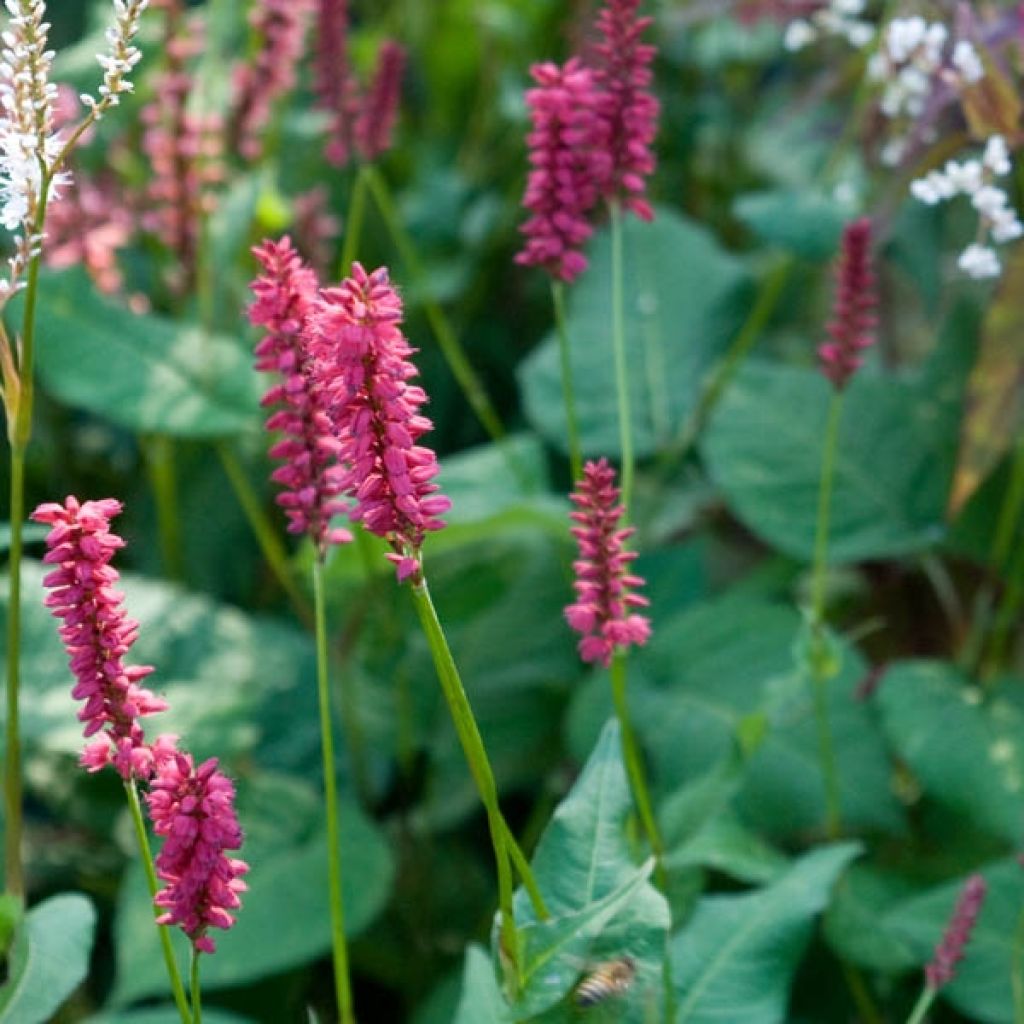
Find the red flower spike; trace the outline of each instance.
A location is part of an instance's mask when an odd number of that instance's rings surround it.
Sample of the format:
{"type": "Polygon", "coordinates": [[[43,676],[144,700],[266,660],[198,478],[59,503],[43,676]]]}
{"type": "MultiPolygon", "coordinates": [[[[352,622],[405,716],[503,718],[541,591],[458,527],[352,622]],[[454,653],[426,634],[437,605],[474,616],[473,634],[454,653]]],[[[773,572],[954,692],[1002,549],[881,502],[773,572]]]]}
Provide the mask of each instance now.
{"type": "Polygon", "coordinates": [[[414,352],[401,331],[402,305],[384,267],[370,274],[354,262],[351,275],[337,288],[323,291],[310,321],[309,347],[314,359],[314,374],[326,398],[340,445],[339,459],[347,468],[342,488],[357,501],[350,517],[389,542],[394,551],[386,557],[396,564],[399,582],[420,572],[419,552],[426,533],[444,528],[440,517],[451,505],[433,481],[439,469],[434,451],[416,443],[433,425],[419,410],[428,398],[422,388],[408,382],[418,374],[410,359],[414,352]]]}
{"type": "Polygon", "coordinates": [[[361,157],[368,161],[374,160],[390,148],[401,96],[401,87],[406,59],[406,50],[393,40],[386,40],[381,46],[373,79],[363,101],[354,125],[355,143],[361,157]]]}
{"type": "Polygon", "coordinates": [[[63,504],[49,503],[38,506],[30,518],[50,525],[43,562],[52,568],[42,582],[51,592],[44,603],[63,624],[58,629],[77,681],[71,696],[86,703],[77,716],[85,725],[86,739],[102,732],[104,736],[85,746],[79,762],[92,773],[111,763],[123,778],[149,778],[154,766],[154,750],[146,744],[140,718],[167,710],[166,702],[138,684],[154,670],[149,666],[126,666],[123,660],[138,636],[138,623],[125,615],[122,594],[114,589],[120,576],[108,563],[125,542],[109,530],[110,520],[121,512],[122,504],[114,499],[81,502],[69,495],[63,504]]]}
{"type": "Polygon", "coordinates": [[[638,16],[639,0],[609,0],[596,19],[601,38],[594,48],[597,66],[595,79],[599,92],[597,112],[602,124],[602,143],[610,157],[610,171],[602,186],[602,192],[607,198],[619,200],[643,220],[653,220],[653,212],[645,197],[646,180],[655,170],[655,159],[651,147],[657,133],[660,104],[650,90],[653,75],[650,66],[656,53],[655,47],[641,42],[642,33],[652,22],[651,18],[638,16]]]}
{"type": "Polygon", "coordinates": [[[871,225],[869,218],[862,218],[847,224],[843,234],[841,252],[836,274],[837,286],[832,320],[826,327],[831,340],[820,344],[818,352],[822,371],[837,390],[843,390],[863,361],[861,353],[875,342],[877,296],[870,255],[871,225]]]}
{"type": "Polygon", "coordinates": [[[270,456],[282,462],[271,477],[284,488],[276,500],[289,516],[289,533],[307,533],[323,558],[329,545],[352,541],[350,531],[329,527],[333,516],[349,511],[346,504],[338,499],[344,488],[344,469],[337,462],[341,447],[334,435],[323,397],[312,375],[302,333],[317,296],[317,279],[285,237],[279,242],[267,241],[253,251],[265,273],[250,285],[256,299],[249,310],[250,321],[268,330],[256,348],[256,368],[281,378],[266,392],[261,404],[277,408],[266,423],[267,429],[285,434],[270,450],[270,456]]]}
{"type": "Polygon", "coordinates": [[[645,584],[643,579],[629,572],[629,565],[637,557],[636,553],[625,550],[625,541],[635,532],[633,527],[619,528],[625,507],[618,503],[620,492],[615,485],[615,473],[605,459],[586,463],[576,491],[570,497],[577,507],[569,516],[576,525],[571,530],[579,545],[579,558],[575,563],[577,601],[564,609],[569,626],[583,635],[578,647],[582,660],[609,666],[616,647],[645,644],[651,633],[649,619],[630,610],[648,605],[647,598],[632,592],[645,584]]]}
{"type": "Polygon", "coordinates": [[[981,875],[972,875],[965,883],[958,898],[951,920],[942,939],[936,948],[932,959],[925,969],[926,980],[929,987],[937,990],[950,982],[954,978],[956,964],[962,959],[987,893],[987,884],[981,875]]]}
{"type": "Polygon", "coordinates": [[[525,265],[545,267],[556,279],[571,283],[588,265],[581,248],[594,232],[588,216],[600,197],[600,185],[611,175],[611,162],[608,150],[600,145],[600,123],[596,114],[598,95],[593,72],[575,58],[561,68],[552,63],[535,64],[530,71],[537,85],[525,95],[531,114],[533,127],[528,139],[531,168],[522,205],[534,215],[519,228],[528,240],[515,262],[525,265]]]}
{"type": "Polygon", "coordinates": [[[231,912],[240,906],[239,894],[248,888],[241,877],[250,869],[244,861],[227,856],[225,851],[239,850],[243,839],[234,808],[235,789],[230,780],[219,771],[217,759],[210,759],[195,769],[191,755],[178,752],[161,760],[146,798],[155,833],[166,840],[155,860],[157,876],[167,884],[155,895],[155,905],[164,910],[156,923],[181,927],[197,951],[213,953],[216,945],[208,933],[209,928],[229,929],[235,921],[231,912]]]}

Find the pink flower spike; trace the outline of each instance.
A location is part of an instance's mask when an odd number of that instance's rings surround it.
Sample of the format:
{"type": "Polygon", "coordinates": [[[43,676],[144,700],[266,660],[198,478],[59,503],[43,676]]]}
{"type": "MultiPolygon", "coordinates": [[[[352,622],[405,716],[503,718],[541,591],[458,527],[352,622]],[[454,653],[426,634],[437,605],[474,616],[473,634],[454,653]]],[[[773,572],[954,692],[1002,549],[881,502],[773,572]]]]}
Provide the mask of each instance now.
{"type": "Polygon", "coordinates": [[[333,166],[342,167],[349,162],[353,143],[354,122],[358,114],[359,100],[358,84],[349,64],[348,54],[349,0],[318,0],[316,32],[317,47],[314,65],[314,75],[317,106],[329,115],[328,140],[324,154],[333,166]]]}
{"type": "Polygon", "coordinates": [[[360,155],[364,160],[373,161],[391,147],[393,130],[398,114],[402,80],[406,59],[406,50],[394,40],[386,40],[381,46],[373,79],[363,101],[354,126],[355,142],[360,155]]]}
{"type": "Polygon", "coordinates": [[[987,884],[981,875],[972,875],[965,883],[960,893],[947,929],[925,969],[927,985],[936,990],[949,983],[954,977],[956,964],[962,959],[987,893],[987,884]]]}
{"type": "Polygon", "coordinates": [[[522,205],[533,215],[519,228],[528,240],[515,261],[528,266],[543,266],[556,278],[571,283],[588,265],[581,249],[594,230],[587,217],[599,199],[601,183],[611,175],[608,150],[598,145],[600,124],[596,115],[598,96],[593,73],[574,58],[561,68],[551,63],[535,64],[530,72],[537,84],[526,96],[534,127],[528,137],[531,168],[522,205]]]}
{"type": "Polygon", "coordinates": [[[601,39],[594,47],[597,64],[595,80],[599,89],[598,112],[603,128],[603,144],[610,156],[611,168],[602,190],[606,198],[619,200],[643,220],[653,220],[653,212],[645,197],[646,180],[655,170],[655,159],[651,147],[657,133],[660,105],[650,89],[653,76],[650,66],[656,53],[656,48],[640,41],[643,32],[652,22],[651,18],[638,16],[639,0],[608,0],[596,19],[601,39]]]}
{"type": "Polygon", "coordinates": [[[399,580],[416,579],[420,572],[420,550],[426,533],[443,528],[442,514],[451,506],[434,481],[438,468],[434,451],[416,443],[433,425],[419,410],[428,398],[422,388],[408,382],[418,374],[410,358],[415,352],[401,332],[402,304],[383,267],[369,275],[359,263],[353,263],[352,274],[337,288],[323,291],[311,319],[308,343],[314,362],[314,375],[325,396],[340,444],[339,459],[347,468],[342,487],[356,502],[350,517],[391,544],[399,580]]]}
{"type": "Polygon", "coordinates": [[[633,527],[619,528],[625,507],[618,503],[620,492],[615,485],[615,473],[605,459],[586,463],[576,491],[569,496],[578,508],[569,515],[575,525],[571,531],[579,545],[579,559],[575,561],[577,601],[564,610],[570,627],[583,635],[578,647],[582,660],[609,666],[616,648],[645,644],[651,633],[649,618],[630,610],[648,605],[647,598],[632,592],[645,584],[643,579],[629,572],[629,565],[638,555],[625,549],[624,543],[634,532],[633,527]]]}
{"type": "Polygon", "coordinates": [[[79,763],[92,773],[111,763],[123,778],[148,778],[151,759],[139,719],[166,710],[168,704],[138,683],[154,670],[149,666],[125,666],[123,660],[138,636],[138,623],[124,615],[123,595],[114,588],[120,576],[108,563],[125,542],[109,530],[110,520],[121,512],[121,503],[113,499],[81,502],[69,495],[64,504],[44,503],[31,514],[34,521],[51,525],[44,563],[53,567],[42,582],[51,591],[44,603],[63,624],[58,628],[77,681],[71,695],[85,704],[78,714],[86,739],[101,732],[105,735],[85,746],[79,763]]]}
{"type": "Polygon", "coordinates": [[[877,296],[870,255],[871,223],[867,217],[848,223],[844,231],[840,257],[836,272],[837,286],[832,319],[827,328],[830,340],[819,345],[818,353],[822,372],[838,390],[843,390],[863,361],[861,353],[875,342],[877,296]]]}
{"type": "Polygon", "coordinates": [[[339,445],[334,436],[321,393],[310,371],[303,333],[317,295],[317,279],[312,270],[305,266],[287,236],[279,242],[267,241],[253,250],[265,273],[251,284],[255,299],[249,310],[250,321],[268,330],[256,348],[256,368],[280,378],[265,394],[262,405],[277,407],[265,426],[284,435],[270,450],[271,456],[282,463],[271,476],[283,488],[276,501],[287,512],[290,533],[307,533],[323,559],[329,545],[353,540],[350,531],[330,526],[332,517],[349,511],[347,505],[338,498],[344,488],[344,469],[338,463],[339,445]]]}
{"type": "Polygon", "coordinates": [[[231,781],[219,771],[217,759],[208,760],[195,769],[191,755],[175,752],[160,759],[146,798],[155,833],[166,840],[154,863],[158,877],[168,884],[156,894],[155,905],[164,910],[157,923],[180,926],[198,951],[213,953],[216,945],[207,933],[209,928],[229,929],[235,920],[231,912],[240,906],[239,894],[248,888],[241,877],[250,869],[244,861],[227,856],[225,851],[238,850],[243,842],[234,807],[235,790],[231,781]]]}

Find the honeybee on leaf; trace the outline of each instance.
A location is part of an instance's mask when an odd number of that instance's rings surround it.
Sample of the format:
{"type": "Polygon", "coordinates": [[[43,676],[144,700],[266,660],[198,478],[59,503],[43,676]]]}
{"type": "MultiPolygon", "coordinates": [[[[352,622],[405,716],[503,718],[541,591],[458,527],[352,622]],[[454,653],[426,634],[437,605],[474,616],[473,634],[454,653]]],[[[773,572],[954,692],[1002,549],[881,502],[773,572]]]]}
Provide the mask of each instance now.
{"type": "Polygon", "coordinates": [[[588,1009],[625,994],[635,979],[637,971],[636,961],[631,956],[623,956],[616,959],[602,962],[594,966],[575,987],[573,994],[574,1004],[581,1009],[588,1009]]]}

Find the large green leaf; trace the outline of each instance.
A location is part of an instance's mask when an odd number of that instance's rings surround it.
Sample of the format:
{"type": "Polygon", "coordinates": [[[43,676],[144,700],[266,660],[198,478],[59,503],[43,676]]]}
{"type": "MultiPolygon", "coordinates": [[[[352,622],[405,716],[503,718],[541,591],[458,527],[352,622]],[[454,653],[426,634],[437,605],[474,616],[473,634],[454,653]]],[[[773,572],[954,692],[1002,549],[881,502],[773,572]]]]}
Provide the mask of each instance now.
{"type": "Polygon", "coordinates": [[[96,914],[89,900],[78,894],[63,894],[52,898],[30,910],[26,918],[23,932],[17,938],[8,964],[9,978],[0,990],[0,1024],[45,1024],[87,975],[94,937],[96,914]]]}
{"type": "Polygon", "coordinates": [[[756,1024],[780,1024],[785,1020],[790,985],[810,936],[814,918],[828,904],[830,892],[843,868],[860,852],[859,844],[847,843],[819,848],[797,861],[789,872],[768,888],[744,895],[715,895],[702,898],[686,928],[672,940],[673,977],[680,997],[675,1024],[716,1024],[724,1020],[756,1024]]]}
{"type": "Polygon", "coordinates": [[[499,987],[491,960],[485,950],[478,946],[469,946],[466,954],[462,985],[462,994],[453,1024],[511,1024],[512,1012],[505,1001],[499,987]]]}
{"type": "Polygon", "coordinates": [[[811,260],[826,259],[836,250],[845,222],[852,216],[849,209],[825,194],[802,188],[750,193],[740,196],[733,205],[733,212],[760,240],[780,247],[811,260]]]}
{"type": "Polygon", "coordinates": [[[1024,790],[1024,709],[997,693],[987,696],[961,676],[951,664],[938,662],[905,662],[888,668],[876,698],[886,733],[896,752],[914,773],[928,798],[948,808],[961,820],[1017,846],[1024,837],[1024,818],[1021,801],[1024,790]]]}
{"type": "MultiPolygon", "coordinates": [[[[258,426],[260,389],[247,345],[219,335],[206,336],[197,325],[180,325],[153,314],[137,315],[118,303],[97,293],[83,269],[44,275],[37,317],[37,365],[43,387],[60,400],[135,431],[186,437],[217,437],[236,433],[258,426]]],[[[20,322],[20,308],[12,303],[13,322],[20,322]]]]}
{"type": "MultiPolygon", "coordinates": [[[[244,983],[309,962],[329,952],[331,945],[330,914],[327,896],[327,847],[324,832],[309,828],[319,815],[316,805],[301,801],[310,809],[304,820],[255,820],[240,806],[240,819],[249,836],[240,854],[252,867],[246,879],[249,886],[234,927],[226,932],[214,932],[218,953],[203,960],[203,986],[210,990],[244,983]]],[[[342,883],[346,933],[351,936],[363,931],[383,908],[389,896],[394,869],[391,851],[382,835],[351,802],[340,803],[342,883]]],[[[115,925],[118,971],[112,1003],[119,1006],[165,991],[167,985],[149,898],[141,869],[130,869],[120,894],[115,925]]],[[[187,945],[176,929],[173,936],[183,964],[187,945]]],[[[239,803],[246,797],[245,779],[239,782],[239,803]]]]}
{"type": "MultiPolygon", "coordinates": [[[[167,1006],[98,1014],[86,1018],[83,1024],[181,1024],[181,1017],[176,1006],[167,1006]]],[[[209,1006],[204,1002],[202,1009],[203,1024],[251,1024],[251,1018],[209,1006]]]]}
{"type": "MultiPolygon", "coordinates": [[[[641,456],[657,451],[673,437],[696,400],[703,379],[738,328],[745,313],[749,279],[738,260],[724,252],[703,229],[666,208],[658,208],[653,224],[627,218],[624,228],[626,327],[633,433],[637,454],[641,456]]],[[[583,447],[586,453],[616,455],[619,447],[616,388],[611,329],[611,248],[608,230],[599,234],[590,251],[591,265],[570,294],[568,326],[577,410],[583,447]]],[[[528,419],[549,442],[566,449],[566,431],[557,340],[552,335],[525,361],[520,373],[528,419]]]]}
{"type": "MultiPolygon", "coordinates": [[[[829,553],[834,562],[889,557],[925,549],[943,537],[947,487],[956,445],[956,402],[947,394],[900,379],[863,372],[848,387],[844,401],[835,470],[829,553]]],[[[813,554],[824,434],[832,390],[820,374],[813,371],[750,360],[734,378],[714,414],[701,444],[710,473],[722,490],[734,515],[767,543],[795,557],[809,560],[813,554]]]]}

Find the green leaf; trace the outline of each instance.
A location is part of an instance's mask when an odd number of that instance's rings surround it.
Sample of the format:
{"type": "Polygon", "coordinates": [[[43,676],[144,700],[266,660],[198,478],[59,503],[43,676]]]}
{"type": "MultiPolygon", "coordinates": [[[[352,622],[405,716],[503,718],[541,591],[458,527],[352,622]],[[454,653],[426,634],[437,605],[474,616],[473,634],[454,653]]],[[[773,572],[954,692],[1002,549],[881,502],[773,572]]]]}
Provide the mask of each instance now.
{"type": "MultiPolygon", "coordinates": [[[[828,556],[834,562],[890,557],[922,550],[943,537],[948,472],[955,454],[955,405],[948,395],[895,378],[864,373],[857,375],[845,393],[835,470],[828,556]]],[[[807,561],[813,555],[824,431],[833,389],[814,371],[750,360],[736,376],[715,411],[701,444],[712,478],[722,490],[733,513],[768,544],[807,561]]]]}
{"type": "Polygon", "coordinates": [[[844,843],[817,849],[796,862],[789,872],[768,888],[742,895],[715,895],[702,898],[685,930],[672,939],[673,977],[680,997],[675,1024],[716,1024],[724,1020],[756,1024],[781,1024],[785,1019],[790,985],[811,934],[814,917],[828,904],[830,892],[841,872],[860,851],[859,843],[844,843]]]}
{"type": "Polygon", "coordinates": [[[951,664],[936,662],[905,662],[889,666],[875,700],[881,712],[883,727],[895,751],[915,775],[928,798],[952,810],[957,817],[1016,845],[1024,838],[1024,815],[1020,812],[1024,784],[1024,710],[997,694],[987,696],[961,676],[951,664]]]}
{"type": "Polygon", "coordinates": [[[89,900],[80,894],[63,894],[51,898],[30,910],[25,920],[24,933],[17,936],[9,964],[9,979],[0,990],[0,1024],[45,1024],[87,975],[96,922],[95,910],[89,900]]]}
{"type": "MultiPolygon", "coordinates": [[[[313,961],[331,950],[330,914],[327,896],[327,847],[324,832],[283,844],[280,836],[271,839],[272,822],[252,822],[240,807],[241,825],[254,833],[240,853],[252,868],[246,879],[249,886],[235,924],[228,932],[213,932],[218,954],[203,959],[203,987],[209,990],[242,984],[313,961]]],[[[394,873],[392,853],[383,836],[352,802],[340,803],[342,882],[346,935],[356,936],[370,924],[387,902],[394,873]]],[[[115,924],[118,971],[112,1005],[119,1006],[166,991],[167,984],[150,902],[141,869],[131,868],[120,893],[115,924]]],[[[187,946],[178,930],[172,932],[183,965],[187,946]]],[[[239,780],[239,800],[245,795],[245,780],[239,780]]]]}
{"type": "MultiPolygon", "coordinates": [[[[745,314],[750,280],[739,262],[721,249],[703,229],[666,208],[659,208],[650,225],[628,217],[624,223],[626,324],[634,444],[638,456],[650,455],[670,441],[695,403],[703,378],[736,332],[745,314]]],[[[590,250],[591,266],[570,294],[568,324],[576,402],[583,449],[588,454],[618,455],[619,438],[611,329],[610,236],[607,230],[600,233],[590,250]]],[[[566,431],[557,340],[552,335],[525,361],[520,370],[526,416],[548,442],[565,450],[566,431]]]]}
{"type": "Polygon", "coordinates": [[[809,260],[824,260],[835,252],[845,223],[852,215],[850,209],[826,195],[805,189],[783,189],[741,195],[733,204],[733,213],[760,240],[787,250],[809,260]]]}
{"type": "Polygon", "coordinates": [[[513,1018],[500,990],[490,957],[481,947],[473,945],[467,949],[462,984],[462,995],[453,1024],[510,1024],[513,1018]]]}
{"type": "MultiPolygon", "coordinates": [[[[176,1006],[170,1005],[143,1009],[115,1012],[105,1012],[86,1018],[83,1024],[181,1024],[181,1017],[176,1006]]],[[[252,1019],[207,1005],[204,1001],[202,1008],[203,1024],[251,1024],[252,1019]]]]}
{"type": "MultiPolygon", "coordinates": [[[[181,325],[153,314],[139,315],[97,292],[83,269],[43,275],[37,319],[36,357],[40,380],[49,393],[70,405],[85,410],[134,431],[197,438],[219,437],[255,428],[259,422],[259,385],[247,346],[221,335],[205,336],[196,325],[181,325]]],[[[18,299],[11,303],[13,322],[20,322],[18,299]]]]}

